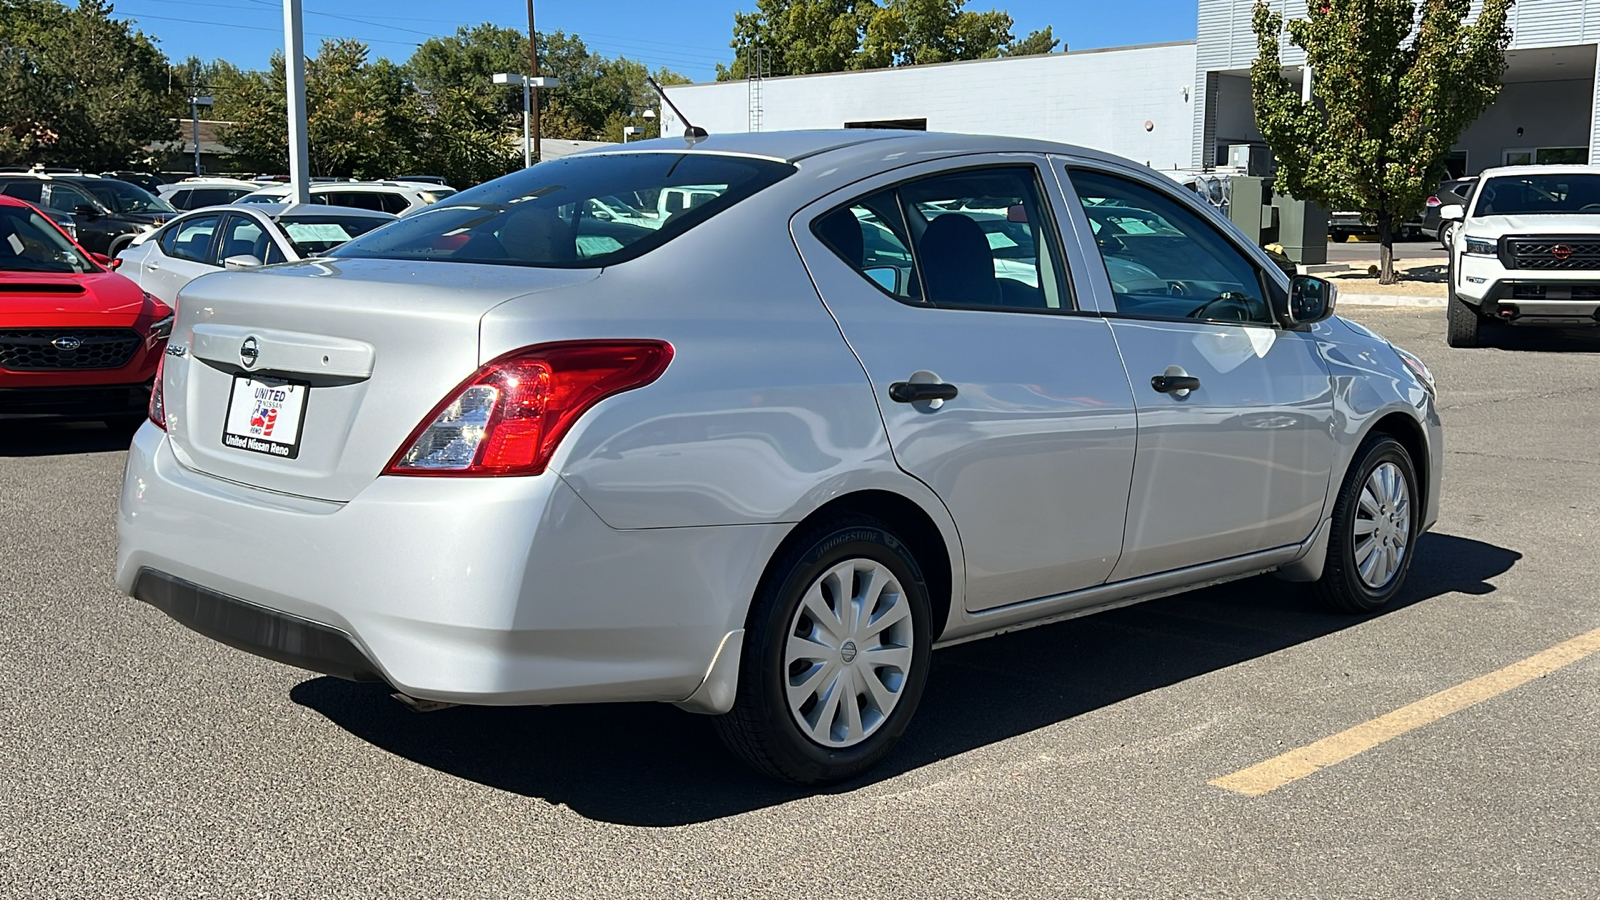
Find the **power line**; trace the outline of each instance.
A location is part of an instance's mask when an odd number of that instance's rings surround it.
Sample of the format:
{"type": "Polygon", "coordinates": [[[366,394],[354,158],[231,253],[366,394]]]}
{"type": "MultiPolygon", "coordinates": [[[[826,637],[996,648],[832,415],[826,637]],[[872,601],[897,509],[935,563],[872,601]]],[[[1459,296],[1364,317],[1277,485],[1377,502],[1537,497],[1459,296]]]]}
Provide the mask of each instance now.
{"type": "MultiPolygon", "coordinates": [[[[281,34],[283,29],[277,28],[201,20],[189,18],[181,18],[129,12],[130,17],[136,20],[148,19],[173,22],[267,32],[281,34]]],[[[305,32],[311,36],[338,39],[349,39],[360,40],[366,43],[379,43],[394,44],[413,47],[419,46],[418,43],[378,39],[357,38],[347,34],[336,34],[305,32]]]]}

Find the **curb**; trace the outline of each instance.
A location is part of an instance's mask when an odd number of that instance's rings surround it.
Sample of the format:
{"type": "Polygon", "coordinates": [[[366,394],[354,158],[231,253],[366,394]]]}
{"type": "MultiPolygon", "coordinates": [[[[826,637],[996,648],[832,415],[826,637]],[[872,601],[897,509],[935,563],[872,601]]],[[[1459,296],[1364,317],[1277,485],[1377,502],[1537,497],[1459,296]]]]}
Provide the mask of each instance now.
{"type": "Polygon", "coordinates": [[[1337,301],[1338,305],[1405,307],[1430,308],[1446,308],[1448,304],[1447,298],[1419,296],[1372,294],[1340,293],[1337,301]]]}

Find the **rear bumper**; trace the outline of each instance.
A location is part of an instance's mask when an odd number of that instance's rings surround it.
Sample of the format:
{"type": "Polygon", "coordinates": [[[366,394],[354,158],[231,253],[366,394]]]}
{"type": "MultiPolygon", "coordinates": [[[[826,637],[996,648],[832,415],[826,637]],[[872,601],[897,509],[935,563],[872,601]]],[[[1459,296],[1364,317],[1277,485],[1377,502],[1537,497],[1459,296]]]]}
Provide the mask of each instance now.
{"type": "Polygon", "coordinates": [[[379,478],[349,503],[330,503],[262,491],[194,472],[180,465],[161,430],[148,423],[133,437],[118,514],[117,585],[197,631],[261,656],[344,677],[379,678],[410,697],[490,705],[686,700],[701,685],[725,636],[742,627],[762,569],[788,527],[780,525],[612,530],[559,478],[379,478]]]}
{"type": "Polygon", "coordinates": [[[261,607],[146,567],[137,574],[131,594],[165,613],[179,623],[219,642],[283,663],[355,681],[382,681],[377,667],[349,635],[331,627],[261,607]]]}

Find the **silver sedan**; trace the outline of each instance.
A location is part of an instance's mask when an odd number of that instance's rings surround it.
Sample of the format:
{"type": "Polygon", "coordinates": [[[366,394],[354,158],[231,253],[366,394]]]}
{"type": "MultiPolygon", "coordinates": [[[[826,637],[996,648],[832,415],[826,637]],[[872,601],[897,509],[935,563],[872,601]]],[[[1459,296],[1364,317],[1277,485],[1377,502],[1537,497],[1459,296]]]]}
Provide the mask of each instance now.
{"type": "Polygon", "coordinates": [[[1149,168],[1089,150],[1022,139],[844,130],[656,140],[547,162],[462,193],[310,261],[207,276],[185,287],[150,418],[134,439],[119,511],[118,586],[190,627],[236,647],[319,672],[384,683],[412,702],[502,705],[662,700],[711,717],[734,754],[772,776],[813,785],[853,777],[888,753],[917,708],[934,648],[1263,572],[1304,583],[1341,610],[1366,614],[1392,603],[1439,505],[1442,446],[1432,378],[1422,361],[1334,313],[1334,287],[1313,277],[1290,278],[1188,190],[1149,168]]]}

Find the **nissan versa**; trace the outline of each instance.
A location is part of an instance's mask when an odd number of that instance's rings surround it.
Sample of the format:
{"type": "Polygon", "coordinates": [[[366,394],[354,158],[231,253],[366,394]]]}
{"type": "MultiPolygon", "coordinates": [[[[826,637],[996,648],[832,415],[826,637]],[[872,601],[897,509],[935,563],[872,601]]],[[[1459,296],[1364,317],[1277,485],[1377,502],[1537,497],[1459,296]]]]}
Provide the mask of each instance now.
{"type": "Polygon", "coordinates": [[[1023,139],[843,130],[657,140],[550,161],[464,192],[342,245],[334,257],[207,275],[185,286],[148,423],[135,435],[120,501],[118,585],[197,631],[262,656],[350,679],[380,681],[408,699],[486,705],[662,701],[710,716],[734,754],[770,775],[812,785],[852,777],[881,759],[906,729],[924,689],[934,647],[1273,570],[1352,612],[1380,610],[1401,589],[1419,537],[1437,518],[1442,448],[1431,375],[1421,361],[1333,313],[1334,288],[1312,277],[1290,278],[1182,186],[1147,168],[1093,151],[1023,139]]]}

